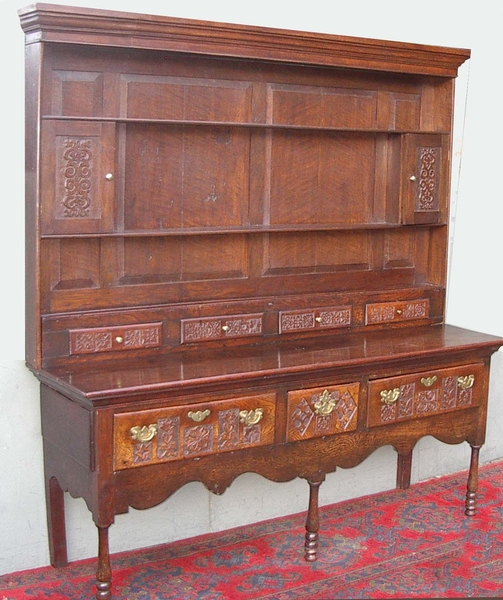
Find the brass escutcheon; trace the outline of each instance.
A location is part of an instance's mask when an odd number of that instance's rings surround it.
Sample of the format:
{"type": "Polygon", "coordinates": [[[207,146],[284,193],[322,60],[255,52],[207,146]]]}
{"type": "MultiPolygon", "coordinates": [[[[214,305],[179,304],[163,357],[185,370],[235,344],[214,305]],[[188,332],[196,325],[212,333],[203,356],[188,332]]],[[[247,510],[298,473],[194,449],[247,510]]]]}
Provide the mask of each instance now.
{"type": "Polygon", "coordinates": [[[241,410],[239,414],[241,422],[248,426],[254,425],[259,423],[263,416],[263,408],[258,408],[253,410],[241,410]]]}
{"type": "Polygon", "coordinates": [[[208,417],[211,413],[210,409],[205,409],[207,410],[192,412],[194,411],[189,411],[187,416],[192,420],[195,422],[201,422],[208,417]]]}
{"type": "Polygon", "coordinates": [[[335,402],[328,391],[329,390],[324,390],[322,394],[319,399],[315,402],[314,406],[316,414],[320,416],[329,416],[333,411],[335,407],[335,402]]]}
{"type": "Polygon", "coordinates": [[[437,377],[438,376],[434,375],[432,376],[421,378],[421,382],[424,386],[429,387],[430,387],[437,381],[437,377]]]}
{"type": "Polygon", "coordinates": [[[141,442],[147,442],[153,439],[157,433],[157,424],[151,424],[147,426],[135,426],[130,429],[130,433],[133,440],[141,442]]]}
{"type": "Polygon", "coordinates": [[[457,380],[459,387],[464,390],[468,389],[472,387],[474,383],[474,379],[475,379],[473,374],[470,375],[457,377],[457,380]]]}
{"type": "Polygon", "coordinates": [[[384,390],[380,392],[381,400],[384,403],[389,405],[390,404],[394,404],[398,399],[400,395],[400,388],[393,388],[395,389],[388,390],[384,390]]]}

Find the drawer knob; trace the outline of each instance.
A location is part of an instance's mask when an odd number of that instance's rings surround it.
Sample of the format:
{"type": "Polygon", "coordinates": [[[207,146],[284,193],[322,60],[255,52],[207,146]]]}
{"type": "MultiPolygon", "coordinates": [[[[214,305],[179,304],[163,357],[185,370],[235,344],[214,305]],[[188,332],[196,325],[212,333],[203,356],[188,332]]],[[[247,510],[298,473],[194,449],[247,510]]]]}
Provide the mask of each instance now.
{"type": "Polygon", "coordinates": [[[315,320],[317,323],[321,323],[322,321],[322,317],[320,316],[316,317],[315,316],[315,320]]]}
{"type": "Polygon", "coordinates": [[[187,416],[192,420],[195,422],[199,423],[201,422],[208,417],[211,413],[210,409],[205,409],[207,410],[201,411],[201,410],[193,412],[194,411],[189,411],[187,416]]]}
{"type": "Polygon", "coordinates": [[[108,181],[112,181],[114,178],[113,173],[108,173],[105,175],[105,179],[108,181]]]}
{"type": "Polygon", "coordinates": [[[222,327],[222,331],[227,332],[230,330],[230,326],[228,325],[223,325],[222,327]]]}
{"type": "Polygon", "coordinates": [[[259,423],[263,416],[263,408],[258,408],[253,410],[241,410],[239,414],[241,422],[248,426],[255,425],[259,423]]]}
{"type": "Polygon", "coordinates": [[[324,391],[318,400],[314,403],[315,413],[320,416],[329,416],[333,411],[335,407],[335,400],[331,396],[328,390],[324,390],[324,391]]]}
{"type": "Polygon", "coordinates": [[[122,336],[117,336],[115,339],[116,343],[121,344],[123,343],[124,339],[122,336]]]}
{"type": "Polygon", "coordinates": [[[421,378],[421,382],[424,386],[429,387],[431,387],[437,380],[437,376],[433,375],[435,376],[432,376],[421,378]]]}
{"type": "Polygon", "coordinates": [[[472,387],[474,383],[475,376],[472,373],[471,375],[463,376],[458,377],[457,381],[460,388],[464,390],[466,390],[472,387]]]}
{"type": "Polygon", "coordinates": [[[409,179],[411,182],[415,182],[417,178],[416,177],[415,175],[411,175],[409,178],[409,179]]]}
{"type": "Polygon", "coordinates": [[[135,426],[130,429],[130,433],[133,440],[141,442],[147,442],[153,439],[157,433],[157,424],[151,424],[147,426],[135,426]]]}
{"type": "Polygon", "coordinates": [[[381,400],[384,404],[389,404],[387,405],[393,404],[397,401],[400,395],[400,388],[393,388],[395,389],[388,390],[384,390],[380,392],[381,400]]]}

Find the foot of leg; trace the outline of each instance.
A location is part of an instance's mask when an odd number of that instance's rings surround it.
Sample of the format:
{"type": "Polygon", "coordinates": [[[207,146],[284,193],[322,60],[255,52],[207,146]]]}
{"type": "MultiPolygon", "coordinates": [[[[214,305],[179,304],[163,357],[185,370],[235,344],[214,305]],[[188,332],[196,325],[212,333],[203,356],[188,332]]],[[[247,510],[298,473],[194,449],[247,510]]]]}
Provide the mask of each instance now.
{"type": "Polygon", "coordinates": [[[471,445],[471,457],[469,473],[467,485],[467,489],[465,507],[465,516],[473,516],[476,512],[476,503],[478,487],[478,479],[479,453],[480,447],[471,445]]]}

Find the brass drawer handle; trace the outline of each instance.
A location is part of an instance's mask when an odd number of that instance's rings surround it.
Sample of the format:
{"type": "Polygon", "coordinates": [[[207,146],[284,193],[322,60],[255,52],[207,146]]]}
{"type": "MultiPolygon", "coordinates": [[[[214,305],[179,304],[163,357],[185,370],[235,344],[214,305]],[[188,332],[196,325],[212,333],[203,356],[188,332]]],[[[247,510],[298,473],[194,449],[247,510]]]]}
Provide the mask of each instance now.
{"type": "Polygon", "coordinates": [[[393,388],[395,389],[388,390],[384,390],[380,392],[381,400],[384,403],[390,405],[390,404],[394,404],[398,399],[400,395],[400,388],[393,388]]]}
{"type": "Polygon", "coordinates": [[[208,417],[211,413],[212,412],[208,409],[207,409],[203,411],[200,410],[195,412],[191,411],[189,411],[187,416],[192,420],[195,422],[199,423],[201,422],[208,417]]]}
{"type": "Polygon", "coordinates": [[[135,426],[130,429],[130,433],[133,440],[141,442],[147,442],[153,439],[157,433],[157,424],[151,424],[147,426],[135,426]]]}
{"type": "Polygon", "coordinates": [[[335,407],[335,402],[328,391],[329,390],[324,390],[320,398],[316,401],[314,405],[316,414],[320,416],[329,416],[333,411],[335,407]]]}
{"type": "Polygon", "coordinates": [[[457,377],[457,380],[458,384],[461,389],[466,390],[472,387],[474,383],[475,378],[473,374],[470,375],[457,377]]]}
{"type": "Polygon", "coordinates": [[[241,410],[239,414],[241,422],[248,426],[254,425],[259,423],[263,416],[264,408],[258,408],[253,410],[241,410]]]}
{"type": "Polygon", "coordinates": [[[435,375],[433,376],[421,378],[421,382],[424,386],[429,387],[431,387],[437,380],[437,376],[435,375]]]}

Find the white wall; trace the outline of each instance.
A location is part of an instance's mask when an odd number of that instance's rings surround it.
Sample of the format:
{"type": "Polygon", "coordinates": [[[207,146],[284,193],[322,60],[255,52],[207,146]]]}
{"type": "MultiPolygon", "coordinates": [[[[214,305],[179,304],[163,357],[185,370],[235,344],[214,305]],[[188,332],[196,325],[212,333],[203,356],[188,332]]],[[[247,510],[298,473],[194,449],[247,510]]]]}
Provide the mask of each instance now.
{"type": "MultiPolygon", "coordinates": [[[[448,318],[449,323],[503,336],[503,315],[501,304],[501,183],[503,126],[499,74],[503,57],[500,42],[503,20],[502,0],[423,0],[420,4],[412,0],[312,0],[306,3],[256,1],[248,3],[218,0],[145,0],[140,4],[126,0],[87,1],[66,4],[268,26],[470,48],[473,57],[459,72],[455,127],[453,251],[451,255],[448,318]]],[[[0,344],[0,458],[2,481],[0,500],[0,574],[48,564],[37,382],[24,366],[24,156],[23,37],[16,11],[29,2],[0,0],[0,63],[3,83],[1,97],[3,123],[0,150],[3,218],[0,222],[0,271],[2,278],[0,344]]],[[[190,484],[155,509],[118,516],[111,532],[111,552],[156,544],[306,509],[308,486],[303,480],[277,485],[251,474],[240,477],[222,497],[211,496],[199,483],[190,484]]],[[[357,468],[331,474],[321,488],[321,503],[329,503],[394,487],[396,454],[388,447],[380,449],[357,468]]],[[[449,447],[427,437],[416,448],[413,469],[413,481],[468,468],[468,445],[449,447]]],[[[491,381],[488,438],[480,456],[483,463],[503,457],[503,406],[503,352],[494,355],[491,381]]],[[[83,501],[67,497],[67,524],[70,560],[97,555],[97,541],[94,525],[83,501]]]]}

